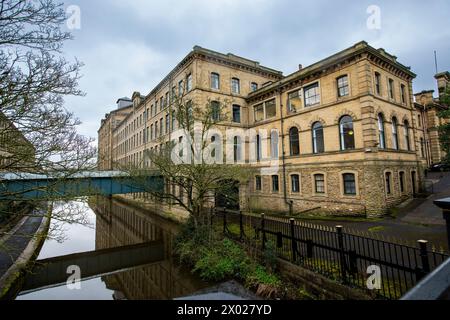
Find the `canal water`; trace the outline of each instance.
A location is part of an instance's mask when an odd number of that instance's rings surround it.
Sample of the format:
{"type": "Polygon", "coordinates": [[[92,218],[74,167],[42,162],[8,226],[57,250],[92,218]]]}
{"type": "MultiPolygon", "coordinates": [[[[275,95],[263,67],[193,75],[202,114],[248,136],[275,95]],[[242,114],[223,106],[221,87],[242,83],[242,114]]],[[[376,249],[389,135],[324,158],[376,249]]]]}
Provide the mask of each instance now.
{"type": "MultiPolygon", "coordinates": [[[[65,239],[59,242],[53,239],[46,240],[39,253],[38,260],[51,258],[87,252],[140,244],[162,239],[166,258],[159,262],[150,264],[133,266],[129,268],[117,270],[82,281],[79,287],[67,285],[50,286],[20,292],[16,300],[82,300],[159,299],[172,299],[190,295],[211,285],[191,274],[187,269],[179,265],[172,259],[171,248],[179,226],[172,222],[164,219],[158,215],[128,205],[120,201],[106,198],[94,198],[88,204],[84,202],[71,202],[65,210],[72,210],[76,208],[84,212],[88,224],[74,224],[52,221],[50,229],[57,227],[63,234],[65,239]]],[[[105,259],[105,263],[114,263],[105,259]]]]}

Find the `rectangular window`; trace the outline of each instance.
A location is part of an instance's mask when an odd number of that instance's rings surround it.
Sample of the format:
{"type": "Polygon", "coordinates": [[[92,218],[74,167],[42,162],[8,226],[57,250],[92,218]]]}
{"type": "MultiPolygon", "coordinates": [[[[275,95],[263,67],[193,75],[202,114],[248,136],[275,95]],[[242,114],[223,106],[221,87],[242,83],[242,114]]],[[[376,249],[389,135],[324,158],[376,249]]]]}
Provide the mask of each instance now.
{"type": "Polygon", "coordinates": [[[255,187],[256,191],[261,191],[262,189],[262,180],[261,176],[256,176],[255,179],[255,187]]]}
{"type": "Polygon", "coordinates": [[[152,141],[154,136],[153,134],[154,130],[153,132],[154,129],[153,126],[154,128],[153,123],[150,128],[150,138],[152,141]]]}
{"type": "Polygon", "coordinates": [[[218,90],[220,86],[220,78],[219,74],[215,73],[211,73],[211,88],[214,89],[218,90]]]}
{"type": "Polygon", "coordinates": [[[176,120],[176,115],[174,111],[172,111],[171,116],[172,123],[171,124],[171,129],[172,131],[175,130],[176,120]]]}
{"type": "Polygon", "coordinates": [[[231,85],[232,93],[237,94],[241,93],[240,92],[240,80],[236,78],[232,78],[231,81],[231,85]]]}
{"type": "Polygon", "coordinates": [[[315,176],[314,174],[315,186],[315,193],[320,194],[324,194],[325,192],[325,179],[323,174],[316,174],[315,176]]]}
{"type": "Polygon", "coordinates": [[[299,193],[300,191],[300,186],[299,175],[294,174],[296,175],[291,175],[291,191],[294,193],[299,193]]]}
{"type": "Polygon", "coordinates": [[[272,178],[272,191],[274,192],[278,192],[279,190],[279,179],[278,175],[273,175],[272,178]]]}
{"type": "Polygon", "coordinates": [[[178,84],[178,95],[180,98],[183,94],[183,80],[180,80],[178,84]]]}
{"type": "Polygon", "coordinates": [[[399,172],[400,188],[401,193],[404,193],[405,191],[405,173],[403,172],[399,172]]]}
{"type": "Polygon", "coordinates": [[[288,94],[288,111],[291,112],[295,112],[299,110],[300,110],[301,105],[300,90],[297,90],[288,94]]]}
{"type": "Polygon", "coordinates": [[[355,175],[350,173],[348,173],[343,175],[344,189],[344,194],[347,195],[356,195],[356,188],[355,175]]]}
{"type": "Polygon", "coordinates": [[[265,111],[266,119],[268,119],[276,116],[276,101],[277,100],[273,99],[272,100],[265,102],[265,111]]]}
{"type": "Polygon", "coordinates": [[[305,107],[308,107],[316,105],[320,103],[320,98],[319,83],[315,83],[313,84],[308,86],[303,89],[304,91],[305,107]]]}
{"type": "Polygon", "coordinates": [[[217,101],[211,101],[211,116],[213,121],[219,121],[220,119],[220,103],[217,101]]]}
{"type": "Polygon", "coordinates": [[[187,76],[186,91],[189,92],[192,90],[192,74],[190,74],[187,76]]]}
{"type": "Polygon", "coordinates": [[[155,104],[154,114],[155,116],[158,112],[158,101],[156,101],[155,104]]]}
{"type": "Polygon", "coordinates": [[[166,92],[165,97],[165,106],[166,108],[169,104],[169,92],[166,92]]]}
{"type": "Polygon", "coordinates": [[[386,192],[387,194],[391,194],[392,190],[391,189],[391,174],[390,172],[386,172],[385,176],[386,192]]]}
{"type": "Polygon", "coordinates": [[[241,121],[241,107],[238,105],[233,105],[233,122],[236,123],[240,123],[241,121]]]}
{"type": "Polygon", "coordinates": [[[264,108],[263,104],[260,104],[254,107],[254,112],[255,122],[256,122],[264,120],[264,108]]]}
{"type": "Polygon", "coordinates": [[[254,82],[252,82],[250,88],[251,86],[251,90],[252,92],[258,90],[258,84],[254,82]]]}
{"type": "Polygon", "coordinates": [[[388,82],[389,84],[389,97],[392,99],[394,99],[394,81],[391,79],[390,78],[388,82]]]}
{"type": "Polygon", "coordinates": [[[381,95],[381,75],[377,72],[375,72],[375,84],[376,94],[381,95]]]}
{"type": "Polygon", "coordinates": [[[163,126],[163,118],[161,118],[160,121],[160,131],[159,135],[162,136],[163,136],[163,131],[164,133],[163,126]]]}
{"type": "Polygon", "coordinates": [[[346,75],[338,78],[337,79],[338,97],[342,97],[347,96],[349,95],[349,91],[348,76],[346,75]]]}
{"type": "Polygon", "coordinates": [[[169,131],[170,127],[170,122],[169,115],[168,113],[165,117],[165,126],[166,126],[165,131],[166,135],[169,131]]]}
{"type": "Polygon", "coordinates": [[[158,138],[158,121],[156,121],[155,124],[155,139],[158,138]]]}
{"type": "Polygon", "coordinates": [[[162,97],[160,97],[160,111],[164,109],[164,98],[162,97]]]}

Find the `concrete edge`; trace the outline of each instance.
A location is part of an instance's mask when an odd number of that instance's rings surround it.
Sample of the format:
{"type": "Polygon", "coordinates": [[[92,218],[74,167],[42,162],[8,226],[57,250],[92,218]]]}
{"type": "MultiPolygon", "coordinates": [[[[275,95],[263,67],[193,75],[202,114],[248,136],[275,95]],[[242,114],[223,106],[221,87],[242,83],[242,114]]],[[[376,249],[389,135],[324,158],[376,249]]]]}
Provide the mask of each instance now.
{"type": "MultiPolygon", "coordinates": [[[[21,254],[14,263],[4,274],[0,279],[0,300],[12,299],[14,296],[13,290],[18,290],[17,284],[24,271],[36,257],[45,240],[50,224],[50,218],[46,215],[44,215],[40,225],[33,237],[29,242],[21,254]]],[[[50,211],[51,207],[47,210],[50,211]]]]}

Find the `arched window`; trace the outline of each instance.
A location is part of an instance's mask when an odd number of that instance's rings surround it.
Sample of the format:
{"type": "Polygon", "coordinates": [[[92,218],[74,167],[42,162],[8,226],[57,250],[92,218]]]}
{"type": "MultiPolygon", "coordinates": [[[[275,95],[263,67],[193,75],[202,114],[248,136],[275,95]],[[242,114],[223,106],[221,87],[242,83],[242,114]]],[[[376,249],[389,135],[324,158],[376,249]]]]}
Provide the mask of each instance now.
{"type": "Polygon", "coordinates": [[[384,149],[386,148],[385,137],[385,131],[384,126],[385,128],[384,122],[384,118],[382,113],[378,114],[378,120],[379,138],[379,147],[380,149],[384,149]]]}
{"type": "Polygon", "coordinates": [[[324,151],[324,142],[323,127],[321,123],[319,122],[315,122],[312,127],[313,150],[314,154],[323,153],[324,151]]]}
{"type": "Polygon", "coordinates": [[[340,120],[340,136],[341,150],[345,150],[354,149],[355,147],[354,132],[353,125],[353,121],[351,117],[347,115],[343,116],[340,120]]]}
{"type": "Polygon", "coordinates": [[[276,130],[272,130],[271,133],[271,158],[274,159],[278,159],[279,155],[278,154],[278,131],[276,130]]]}
{"type": "Polygon", "coordinates": [[[296,127],[292,127],[289,131],[290,147],[290,154],[291,156],[295,156],[300,154],[299,141],[299,135],[298,130],[296,127]]]}
{"type": "Polygon", "coordinates": [[[405,143],[407,150],[407,151],[411,151],[410,139],[409,134],[409,123],[406,119],[404,122],[404,131],[405,143]]]}
{"type": "Polygon", "coordinates": [[[393,145],[393,149],[399,150],[398,131],[398,122],[396,117],[393,117],[392,120],[392,131],[393,145]]]}
{"type": "Polygon", "coordinates": [[[241,160],[241,140],[239,136],[235,136],[234,139],[234,146],[233,150],[234,156],[234,161],[237,162],[241,160]]]}

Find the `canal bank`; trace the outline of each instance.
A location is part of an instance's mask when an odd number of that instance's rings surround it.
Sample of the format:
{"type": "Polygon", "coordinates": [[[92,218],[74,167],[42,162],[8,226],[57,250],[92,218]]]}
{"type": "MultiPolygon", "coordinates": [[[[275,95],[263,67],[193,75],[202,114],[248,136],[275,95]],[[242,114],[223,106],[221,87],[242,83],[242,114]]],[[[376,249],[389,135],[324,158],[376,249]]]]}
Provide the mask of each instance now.
{"type": "MultiPolygon", "coordinates": [[[[50,223],[48,211],[40,209],[34,209],[29,214],[21,219],[14,228],[7,233],[0,241],[1,245],[0,256],[0,300],[13,299],[19,290],[25,274],[29,270],[33,267],[34,260],[38,255],[47,235],[50,223]]],[[[52,210],[49,206],[48,210],[52,210]]]]}

